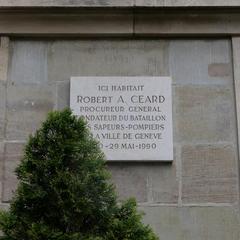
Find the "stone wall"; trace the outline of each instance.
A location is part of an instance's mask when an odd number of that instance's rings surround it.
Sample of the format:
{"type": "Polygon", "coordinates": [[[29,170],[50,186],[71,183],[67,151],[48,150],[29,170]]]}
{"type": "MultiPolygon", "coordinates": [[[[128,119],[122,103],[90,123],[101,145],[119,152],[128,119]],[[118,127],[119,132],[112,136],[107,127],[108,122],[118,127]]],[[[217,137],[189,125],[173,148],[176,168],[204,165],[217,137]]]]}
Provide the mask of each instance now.
{"type": "Polygon", "coordinates": [[[31,7],[35,6],[40,7],[80,7],[78,6],[85,7],[143,7],[212,7],[210,6],[219,7],[233,7],[240,6],[239,0],[180,0],[79,0],[21,0],[0,0],[0,7],[31,7]]]}
{"type": "Polygon", "coordinates": [[[61,109],[69,105],[69,80],[71,76],[173,76],[173,122],[174,144],[174,163],[119,163],[109,162],[108,165],[121,200],[131,196],[136,197],[140,208],[146,212],[145,221],[151,224],[161,237],[161,240],[240,240],[239,214],[238,209],[239,201],[237,132],[234,93],[232,54],[232,48],[230,39],[157,39],[127,40],[121,39],[49,40],[21,39],[13,38],[9,43],[7,38],[2,38],[0,50],[0,171],[2,192],[1,196],[2,206],[7,205],[16,186],[17,182],[13,172],[21,157],[24,144],[29,134],[35,131],[46,117],[47,112],[53,109],[61,109]]]}

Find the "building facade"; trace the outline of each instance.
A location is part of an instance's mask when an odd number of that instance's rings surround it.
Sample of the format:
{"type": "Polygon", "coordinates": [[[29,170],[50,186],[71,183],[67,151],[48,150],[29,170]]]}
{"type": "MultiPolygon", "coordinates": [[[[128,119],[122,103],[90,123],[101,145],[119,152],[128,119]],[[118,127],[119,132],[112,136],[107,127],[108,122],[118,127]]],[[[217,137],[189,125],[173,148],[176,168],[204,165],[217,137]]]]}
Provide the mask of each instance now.
{"type": "Polygon", "coordinates": [[[150,224],[163,240],[240,240],[239,164],[240,108],[240,2],[236,0],[223,1],[219,0],[104,0],[81,1],[73,0],[0,0],[0,179],[0,199],[2,208],[7,208],[17,183],[14,170],[21,158],[24,145],[28,136],[36,130],[52,109],[62,109],[69,106],[70,76],[171,76],[172,82],[174,159],[172,163],[152,162],[107,162],[120,198],[136,197],[140,209],[145,212],[144,221],[150,224]]]}

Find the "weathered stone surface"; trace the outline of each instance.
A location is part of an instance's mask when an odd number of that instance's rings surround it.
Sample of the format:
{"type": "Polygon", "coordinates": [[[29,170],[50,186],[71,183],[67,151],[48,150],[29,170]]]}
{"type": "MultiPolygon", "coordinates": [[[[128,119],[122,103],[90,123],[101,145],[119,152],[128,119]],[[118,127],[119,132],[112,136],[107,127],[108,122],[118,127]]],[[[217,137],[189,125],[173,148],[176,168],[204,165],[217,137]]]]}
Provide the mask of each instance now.
{"type": "Polygon", "coordinates": [[[9,75],[9,80],[14,83],[47,83],[47,48],[48,44],[43,41],[42,42],[36,41],[12,41],[12,52],[10,68],[9,75]]]}
{"type": "MultiPolygon", "coordinates": [[[[160,8],[154,13],[146,11],[146,13],[139,11],[135,11],[137,0],[136,3],[124,4],[120,4],[121,0],[105,0],[82,2],[81,0],[78,6],[74,5],[75,1],[70,6],[69,2],[56,4],[52,0],[49,4],[34,4],[32,9],[29,2],[25,5],[19,1],[15,0],[13,4],[9,4],[0,5],[0,10],[6,8],[15,11],[20,6],[22,11],[17,14],[5,13],[0,15],[0,33],[7,35],[18,34],[36,36],[42,35],[55,36],[98,36],[129,36],[133,37],[138,36],[176,36],[176,35],[189,37],[189,35],[196,36],[207,34],[212,36],[223,35],[239,34],[240,30],[239,22],[240,18],[238,12],[224,10],[215,12],[214,6],[224,6],[223,4],[215,4],[204,5],[211,7],[208,13],[189,8],[192,11],[182,12],[181,10],[175,11],[170,11],[171,4],[164,3],[161,7],[165,8],[171,14],[163,14],[162,9],[160,8]],[[51,7],[58,7],[60,14],[56,14],[56,10],[52,12],[44,10],[51,7]],[[69,13],[74,6],[83,11],[69,13]],[[85,7],[93,7],[96,12],[86,11],[85,7]],[[64,7],[67,12],[66,14],[62,14],[60,7],[64,7]],[[34,11],[37,6],[40,14],[36,14],[34,11]],[[121,7],[126,7],[126,9],[120,10],[121,7]]],[[[176,9],[177,4],[171,5],[176,9]]],[[[179,4],[179,6],[188,6],[179,4]]],[[[194,7],[199,6],[193,4],[194,7]]],[[[230,5],[225,6],[230,8],[230,5]]],[[[233,4],[232,7],[237,6],[233,4]]],[[[143,6],[149,6],[148,4],[143,6]]]]}
{"type": "Polygon", "coordinates": [[[175,119],[175,136],[177,141],[194,142],[207,142],[230,141],[236,142],[235,114],[233,94],[233,90],[228,88],[220,87],[214,86],[216,87],[185,86],[180,87],[176,87],[174,91],[175,99],[174,97],[175,112],[176,110],[175,119]]]}
{"type": "Polygon", "coordinates": [[[108,163],[109,168],[112,174],[112,178],[115,185],[120,199],[125,199],[131,197],[136,197],[138,202],[161,203],[176,203],[178,198],[178,182],[176,178],[176,172],[175,163],[171,164],[147,163],[108,163]]]}
{"type": "Polygon", "coordinates": [[[8,62],[9,48],[8,50],[9,44],[9,39],[6,37],[0,37],[0,140],[3,139],[4,139],[5,129],[5,119],[6,99],[6,84],[8,68],[8,62]]]}
{"type": "Polygon", "coordinates": [[[144,172],[144,166],[136,166],[136,164],[131,164],[127,166],[123,163],[119,164],[113,163],[115,164],[108,163],[109,168],[112,174],[112,178],[117,190],[120,199],[125,199],[130,197],[134,197],[136,198],[138,202],[147,202],[147,183],[146,172],[144,172]]]}
{"type": "Polygon", "coordinates": [[[232,69],[230,64],[226,63],[211,63],[213,64],[209,64],[208,68],[208,72],[210,77],[222,77],[231,76],[232,74],[232,69]]]}
{"type": "Polygon", "coordinates": [[[229,1],[223,0],[135,0],[135,5],[138,6],[158,7],[205,7],[222,6],[222,7],[226,6],[230,7],[231,6],[240,6],[240,2],[237,0],[227,0],[229,1]]]}
{"type": "Polygon", "coordinates": [[[67,82],[56,82],[57,94],[56,98],[55,107],[58,110],[60,110],[70,106],[70,81],[65,81],[67,82]]]}
{"type": "Polygon", "coordinates": [[[0,32],[7,35],[16,34],[21,34],[35,36],[43,35],[54,36],[64,35],[68,37],[71,36],[93,36],[102,35],[128,36],[132,35],[133,31],[133,18],[131,13],[125,12],[125,14],[107,11],[103,14],[96,13],[83,11],[78,14],[73,13],[57,14],[49,12],[43,11],[43,13],[37,14],[33,10],[32,14],[29,9],[26,13],[13,15],[9,14],[0,14],[0,32]]]}
{"type": "Polygon", "coordinates": [[[5,145],[4,142],[0,142],[0,181],[2,184],[3,173],[3,169],[4,155],[4,149],[5,145]]]}
{"type": "Polygon", "coordinates": [[[238,181],[237,158],[236,149],[229,145],[219,145],[215,146],[207,145],[199,145],[197,146],[184,146],[182,149],[182,198],[184,203],[202,203],[206,202],[217,203],[235,203],[238,199],[238,181]]]}
{"type": "Polygon", "coordinates": [[[82,7],[112,7],[120,7],[133,6],[134,2],[134,0],[87,0],[80,0],[82,1],[76,0],[33,0],[0,0],[0,7],[6,6],[11,7],[17,6],[22,7],[38,6],[41,7],[82,7]]]}
{"type": "Polygon", "coordinates": [[[10,200],[17,185],[17,180],[16,176],[14,172],[21,159],[23,155],[24,142],[7,142],[5,148],[5,152],[4,171],[3,192],[3,201],[6,202],[10,200]]]}
{"type": "Polygon", "coordinates": [[[237,126],[236,133],[237,131],[238,141],[238,147],[239,157],[240,155],[240,39],[239,37],[236,37],[232,38],[233,59],[233,64],[234,78],[235,98],[236,110],[237,126]]]}
{"type": "Polygon", "coordinates": [[[231,240],[240,240],[240,234],[239,215],[233,208],[229,207],[165,207],[155,206],[153,207],[141,207],[140,209],[144,211],[146,214],[144,218],[144,222],[150,224],[154,228],[155,232],[159,234],[161,240],[231,240]]]}
{"type": "Polygon", "coordinates": [[[48,112],[53,109],[53,105],[54,99],[53,90],[54,88],[50,85],[33,85],[30,84],[26,85],[9,85],[7,91],[7,117],[6,136],[8,140],[24,140],[40,126],[41,122],[45,119],[48,112]]]}
{"type": "Polygon", "coordinates": [[[134,34],[137,36],[145,36],[149,35],[160,36],[184,36],[188,37],[189,35],[199,37],[200,34],[207,34],[210,36],[214,36],[222,34],[238,34],[240,30],[239,22],[240,18],[238,13],[219,13],[213,12],[209,14],[205,12],[202,14],[199,14],[180,11],[178,12],[173,12],[169,14],[161,14],[161,12],[157,12],[152,14],[145,13],[137,14],[135,17],[134,34]]]}
{"type": "Polygon", "coordinates": [[[59,41],[53,42],[49,51],[48,61],[49,71],[48,77],[50,81],[64,81],[69,80],[71,76],[152,76],[164,76],[168,75],[168,45],[167,41],[151,40],[146,41],[142,40],[94,40],[84,40],[80,41],[59,41]]]}
{"type": "Polygon", "coordinates": [[[155,6],[162,7],[195,7],[216,6],[220,6],[224,7],[225,6],[229,7],[234,6],[240,6],[239,0],[210,0],[212,1],[206,0],[89,0],[80,0],[82,1],[76,0],[33,0],[0,0],[0,7],[13,7],[17,6],[22,7],[28,7],[32,6],[47,7],[78,7],[82,6],[85,7],[127,7],[138,6],[157,7],[155,6]]]}
{"type": "Polygon", "coordinates": [[[231,58],[231,44],[229,40],[171,40],[169,46],[169,56],[170,74],[173,78],[173,82],[179,84],[198,84],[203,85],[208,84],[212,85],[215,84],[225,84],[232,85],[233,83],[232,69],[231,58]]]}
{"type": "Polygon", "coordinates": [[[3,139],[4,139],[5,123],[5,118],[6,102],[6,90],[5,83],[1,81],[0,82],[0,140],[3,139]]]}
{"type": "Polygon", "coordinates": [[[173,164],[160,165],[156,165],[156,170],[154,166],[152,166],[148,173],[147,178],[147,184],[148,202],[153,203],[177,203],[178,199],[178,182],[176,170],[176,162],[171,163],[173,164]]]}
{"type": "Polygon", "coordinates": [[[6,81],[7,79],[8,68],[9,50],[9,38],[7,37],[0,37],[0,81],[6,81]]]}

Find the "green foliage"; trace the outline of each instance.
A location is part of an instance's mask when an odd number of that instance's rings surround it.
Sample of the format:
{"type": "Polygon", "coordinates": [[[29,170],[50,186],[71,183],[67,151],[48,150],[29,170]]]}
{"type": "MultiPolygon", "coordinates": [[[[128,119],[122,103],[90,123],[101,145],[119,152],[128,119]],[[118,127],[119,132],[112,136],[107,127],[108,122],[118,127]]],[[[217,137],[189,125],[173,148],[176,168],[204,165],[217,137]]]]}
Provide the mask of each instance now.
{"type": "Polygon", "coordinates": [[[19,180],[19,184],[14,198],[11,203],[9,211],[2,211],[0,215],[0,227],[5,235],[0,239],[7,240],[156,240],[158,239],[148,226],[144,226],[141,222],[141,214],[138,213],[135,200],[130,199],[122,204],[117,204],[115,191],[109,180],[110,176],[106,169],[105,165],[104,154],[100,151],[99,144],[92,137],[84,120],[73,116],[70,110],[68,109],[60,112],[56,111],[50,113],[47,119],[33,137],[31,136],[25,149],[25,155],[16,171],[19,180]]]}

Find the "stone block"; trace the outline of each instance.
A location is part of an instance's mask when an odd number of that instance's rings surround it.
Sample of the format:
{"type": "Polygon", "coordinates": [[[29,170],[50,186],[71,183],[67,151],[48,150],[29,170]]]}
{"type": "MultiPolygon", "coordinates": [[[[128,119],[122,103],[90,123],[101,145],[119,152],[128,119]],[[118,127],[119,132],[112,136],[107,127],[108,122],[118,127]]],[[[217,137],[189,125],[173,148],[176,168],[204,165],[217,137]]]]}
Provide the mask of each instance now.
{"type": "Polygon", "coordinates": [[[0,182],[2,182],[3,174],[3,170],[4,156],[4,146],[5,146],[4,142],[0,142],[0,182]]]}
{"type": "Polygon", "coordinates": [[[9,73],[9,80],[13,83],[17,84],[22,83],[34,83],[43,84],[47,82],[47,50],[48,44],[44,41],[14,41],[13,39],[12,44],[12,53],[10,66],[9,73]]]}
{"type": "Polygon", "coordinates": [[[154,166],[150,167],[152,168],[148,171],[147,180],[147,184],[148,202],[151,203],[177,203],[178,199],[178,180],[176,170],[176,164],[175,160],[172,164],[170,163],[163,165],[165,164],[156,164],[156,170],[154,166]]]}
{"type": "Polygon", "coordinates": [[[0,6],[11,7],[19,6],[20,7],[48,7],[130,7],[134,5],[134,0],[93,0],[89,1],[69,0],[47,0],[49,1],[41,0],[33,0],[35,1],[29,0],[14,0],[8,1],[4,0],[0,0],[0,6]]]}
{"type": "Polygon", "coordinates": [[[7,117],[6,136],[8,140],[24,140],[38,128],[43,120],[45,120],[47,113],[53,109],[54,95],[53,86],[47,85],[42,86],[42,85],[25,84],[23,85],[9,85],[7,91],[7,117]]]}
{"type": "Polygon", "coordinates": [[[155,163],[114,163],[108,162],[109,169],[112,174],[112,179],[114,184],[115,184],[118,195],[121,200],[131,197],[135,197],[138,202],[161,203],[176,203],[178,198],[178,183],[176,177],[176,172],[175,163],[171,164],[155,163]]]}
{"type": "Polygon", "coordinates": [[[170,74],[173,78],[173,82],[177,84],[197,84],[203,85],[207,84],[212,85],[216,84],[233,85],[232,67],[231,44],[229,40],[171,40],[169,47],[169,56],[170,74]]]}
{"type": "Polygon", "coordinates": [[[3,202],[7,202],[11,199],[16,188],[18,182],[16,177],[15,172],[14,172],[20,161],[23,156],[24,143],[22,142],[7,142],[5,148],[4,173],[2,174],[4,175],[3,182],[3,202]]]}
{"type": "Polygon", "coordinates": [[[79,11],[78,14],[71,12],[63,12],[60,14],[56,14],[52,12],[43,11],[41,14],[37,14],[33,11],[29,11],[28,14],[16,14],[13,18],[12,14],[0,15],[0,32],[5,35],[14,34],[36,35],[40,35],[55,36],[59,38],[59,35],[67,37],[75,36],[78,37],[83,36],[87,37],[92,36],[94,37],[99,36],[132,36],[133,32],[133,17],[131,11],[124,11],[125,15],[115,10],[112,12],[106,10],[106,9],[99,14],[98,12],[84,9],[84,11],[79,11]]]}
{"type": "Polygon", "coordinates": [[[237,212],[231,207],[179,207],[151,206],[149,206],[139,208],[144,211],[146,215],[144,217],[144,222],[151,225],[155,231],[160,237],[161,240],[240,240],[240,231],[239,216],[237,212]]]}
{"type": "Polygon", "coordinates": [[[174,115],[175,133],[175,140],[181,142],[210,142],[229,141],[236,142],[236,127],[233,91],[232,88],[227,88],[214,86],[210,87],[194,86],[183,86],[181,87],[175,87],[174,92],[174,98],[173,103],[175,111],[174,115]]]}
{"type": "Polygon", "coordinates": [[[229,145],[218,145],[214,146],[210,145],[199,145],[195,146],[184,146],[182,149],[182,196],[183,203],[236,203],[238,199],[238,181],[237,152],[236,147],[229,145]]]}
{"type": "Polygon", "coordinates": [[[210,77],[222,77],[231,76],[232,74],[232,68],[230,64],[226,63],[211,63],[213,64],[209,64],[208,69],[208,73],[210,77]]]}
{"type": "Polygon", "coordinates": [[[1,81],[0,82],[0,140],[4,139],[5,125],[5,120],[6,104],[6,90],[5,83],[1,81]]]}
{"type": "Polygon", "coordinates": [[[212,1],[206,0],[136,0],[135,2],[136,6],[140,6],[155,7],[198,7],[214,7],[212,6],[221,7],[227,7],[240,6],[240,4],[238,0],[227,0],[229,1],[221,0],[210,0],[212,1]]]}
{"type": "Polygon", "coordinates": [[[164,40],[115,40],[73,40],[71,41],[57,41],[53,42],[49,50],[48,57],[48,77],[49,81],[65,81],[69,80],[71,76],[152,76],[164,76],[169,75],[168,66],[168,42],[164,40]]]}
{"type": "Polygon", "coordinates": [[[56,82],[57,93],[55,107],[57,110],[61,110],[65,108],[70,106],[70,81],[65,81],[67,82],[56,82]]]}
{"type": "Polygon", "coordinates": [[[0,201],[2,201],[2,192],[3,182],[3,178],[4,162],[4,158],[5,146],[4,142],[0,142],[0,201]]]}
{"type": "Polygon", "coordinates": [[[232,40],[233,61],[234,79],[234,84],[235,100],[236,114],[237,122],[236,127],[237,125],[236,133],[237,131],[238,141],[238,147],[239,157],[240,155],[240,149],[239,145],[240,141],[240,38],[238,37],[233,37],[232,40]]]}
{"type": "Polygon", "coordinates": [[[8,37],[0,37],[0,81],[6,81],[7,79],[8,67],[9,51],[9,41],[8,37]]]}
{"type": "Polygon", "coordinates": [[[130,197],[135,197],[138,202],[147,202],[147,184],[146,171],[144,174],[144,166],[137,166],[133,164],[127,165],[123,163],[108,163],[109,169],[111,171],[112,175],[112,179],[118,193],[119,199],[122,200],[126,199],[130,197]]]}
{"type": "Polygon", "coordinates": [[[148,0],[93,0],[89,1],[85,0],[80,1],[78,0],[33,0],[35,1],[29,0],[10,0],[8,1],[4,0],[0,0],[0,7],[31,7],[31,6],[38,7],[130,7],[134,6],[141,7],[207,7],[211,6],[224,7],[240,6],[239,0],[210,0],[212,1],[206,0],[148,0]]]}
{"type": "Polygon", "coordinates": [[[184,12],[180,11],[174,11],[168,14],[161,14],[160,10],[151,13],[151,14],[144,12],[136,14],[135,17],[134,32],[135,36],[172,36],[187,36],[191,35],[197,37],[200,35],[207,35],[216,36],[222,34],[236,34],[240,31],[239,20],[239,15],[234,13],[226,15],[223,12],[214,14],[205,12],[204,14],[193,14],[193,12],[187,11],[184,12]],[[228,21],[225,20],[228,19],[228,21]]]}

